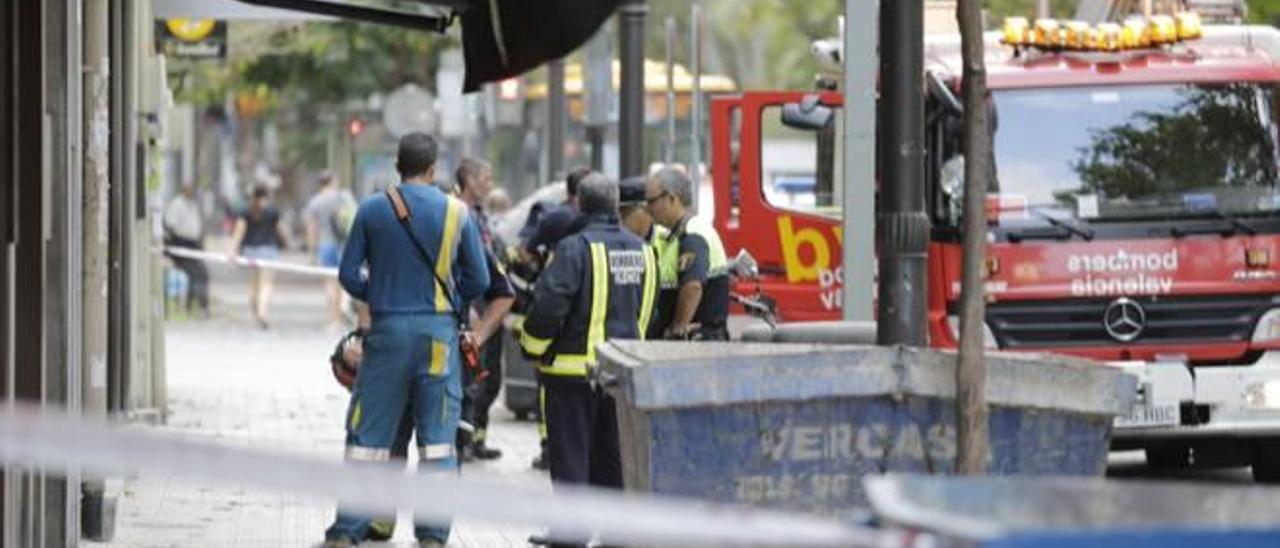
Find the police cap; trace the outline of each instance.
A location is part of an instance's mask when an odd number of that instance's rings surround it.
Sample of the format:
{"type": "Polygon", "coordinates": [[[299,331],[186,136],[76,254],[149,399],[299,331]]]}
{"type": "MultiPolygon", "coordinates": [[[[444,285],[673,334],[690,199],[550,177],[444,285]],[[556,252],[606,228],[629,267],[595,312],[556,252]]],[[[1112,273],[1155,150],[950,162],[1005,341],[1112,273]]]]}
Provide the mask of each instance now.
{"type": "Polygon", "coordinates": [[[646,192],[647,180],[645,177],[636,176],[623,179],[620,183],[619,188],[619,207],[632,207],[644,205],[646,192]]]}

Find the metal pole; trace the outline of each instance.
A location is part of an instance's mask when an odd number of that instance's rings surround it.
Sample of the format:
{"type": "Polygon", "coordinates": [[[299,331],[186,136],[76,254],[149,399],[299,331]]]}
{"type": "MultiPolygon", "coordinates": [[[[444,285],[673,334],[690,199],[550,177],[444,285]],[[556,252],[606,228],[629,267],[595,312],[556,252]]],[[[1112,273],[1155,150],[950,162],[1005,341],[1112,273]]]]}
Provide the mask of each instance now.
{"type": "Polygon", "coordinates": [[[110,171],[107,188],[108,196],[108,281],[108,342],[107,377],[106,381],[108,414],[122,410],[120,391],[120,368],[126,353],[121,348],[124,329],[128,324],[122,311],[124,300],[123,250],[127,232],[123,228],[126,224],[123,204],[128,200],[123,194],[124,184],[119,182],[128,180],[125,169],[125,159],[128,141],[125,137],[125,93],[123,39],[122,22],[123,0],[109,0],[108,12],[110,17],[108,58],[110,65],[108,72],[110,79],[109,131],[110,139],[109,161],[110,171]]]}
{"type": "Polygon", "coordinates": [[[592,125],[586,128],[588,138],[591,148],[591,166],[592,170],[602,173],[604,172],[605,127],[592,125]]]}
{"type": "Polygon", "coordinates": [[[614,97],[613,58],[613,38],[607,28],[601,28],[587,44],[583,62],[583,78],[584,82],[586,134],[591,147],[591,164],[593,170],[604,173],[604,150],[611,114],[616,104],[614,97]]]}
{"type": "Polygon", "coordinates": [[[871,289],[875,283],[875,200],[867,198],[876,194],[876,160],[875,153],[877,58],[877,22],[878,3],[858,0],[845,0],[845,16],[842,34],[844,69],[843,149],[841,202],[843,235],[842,246],[842,316],[844,320],[869,321],[873,319],[873,302],[871,289]]]}
{"type": "Polygon", "coordinates": [[[879,119],[882,123],[880,137],[881,190],[877,217],[879,240],[879,287],[877,340],[881,344],[902,344],[923,347],[926,343],[926,266],[929,223],[924,204],[923,34],[923,0],[903,0],[884,3],[880,16],[881,31],[880,64],[881,97],[879,119]]]}
{"type": "Polygon", "coordinates": [[[675,162],[676,137],[676,95],[674,83],[674,69],[676,30],[676,23],[674,17],[667,17],[665,21],[666,33],[666,83],[667,93],[666,97],[667,107],[667,134],[664,161],[667,165],[675,162]]]}
{"type": "Polygon", "coordinates": [[[565,73],[564,64],[562,58],[548,62],[548,93],[547,97],[548,129],[548,173],[552,180],[557,180],[564,175],[564,144],[566,131],[565,100],[565,90],[564,85],[565,73]]]}
{"type": "Polygon", "coordinates": [[[1050,0],[1037,0],[1037,18],[1046,18],[1051,17],[1051,13],[1050,0]]]}
{"type": "MultiPolygon", "coordinates": [[[[0,47],[0,176],[12,178],[16,165],[14,154],[16,137],[19,127],[17,122],[15,82],[20,80],[13,62],[16,49],[15,21],[21,6],[17,3],[0,4],[0,47]]],[[[12,352],[14,343],[12,331],[15,318],[14,311],[12,262],[7,251],[0,254],[0,396],[9,402],[13,401],[13,388],[12,375],[14,367],[12,352]]],[[[16,508],[21,508],[13,498],[16,491],[16,473],[9,469],[0,469],[0,545],[15,545],[13,532],[18,528],[16,508]]],[[[15,241],[15,224],[14,205],[17,199],[15,184],[2,184],[0,188],[0,247],[7,250],[15,241]]]]}
{"type": "MultiPolygon", "coordinates": [[[[69,412],[78,413],[80,409],[81,317],[81,264],[83,241],[81,221],[82,162],[81,145],[82,116],[81,3],[73,1],[45,3],[46,26],[46,91],[48,95],[48,158],[47,202],[51,211],[63,212],[46,218],[46,338],[45,402],[54,406],[63,405],[69,412]]],[[[81,474],[73,473],[65,477],[45,477],[43,542],[46,547],[75,546],[79,537],[78,516],[81,474]]]]}
{"type": "MultiPolygon", "coordinates": [[[[51,159],[47,154],[53,147],[50,131],[51,122],[45,110],[49,102],[45,69],[46,39],[50,39],[44,5],[37,2],[18,2],[15,7],[12,33],[12,50],[5,51],[17,74],[13,86],[13,127],[4,129],[14,131],[12,148],[2,153],[12,155],[13,170],[5,175],[17,201],[14,208],[4,213],[13,216],[15,241],[3,251],[11,258],[13,280],[12,293],[13,312],[11,368],[9,372],[12,389],[6,403],[24,401],[32,405],[45,405],[46,369],[45,344],[51,342],[45,323],[50,314],[45,291],[50,283],[45,258],[47,187],[51,180],[49,171],[51,159]]],[[[11,470],[6,481],[6,507],[11,512],[3,525],[8,535],[6,546],[41,546],[47,513],[44,494],[45,480],[38,469],[11,470]]]]}
{"type": "Polygon", "coordinates": [[[621,59],[619,146],[620,150],[619,178],[643,175],[644,149],[643,137],[645,84],[644,79],[644,25],[648,10],[645,0],[626,0],[619,8],[619,32],[621,59]]]}
{"type": "Polygon", "coordinates": [[[690,115],[690,171],[698,186],[693,194],[693,211],[698,211],[702,174],[701,166],[702,162],[701,135],[700,131],[702,120],[701,58],[701,36],[702,16],[701,7],[695,3],[691,9],[690,49],[693,84],[690,115]]]}

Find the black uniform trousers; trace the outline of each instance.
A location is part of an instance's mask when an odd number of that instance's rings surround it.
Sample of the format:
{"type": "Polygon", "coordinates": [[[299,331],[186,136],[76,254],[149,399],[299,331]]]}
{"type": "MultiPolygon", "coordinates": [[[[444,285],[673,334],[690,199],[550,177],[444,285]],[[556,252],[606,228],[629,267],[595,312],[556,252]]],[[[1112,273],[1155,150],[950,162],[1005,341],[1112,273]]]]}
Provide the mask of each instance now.
{"type": "MultiPolygon", "coordinates": [[[[503,338],[504,334],[501,330],[487,340],[480,350],[480,360],[488,375],[483,383],[477,386],[471,386],[472,373],[468,370],[465,371],[467,386],[462,403],[463,419],[473,426],[477,433],[487,432],[491,407],[499,395],[502,385],[502,374],[503,338]]],[[[485,442],[486,437],[472,436],[475,442],[485,442]]]]}
{"type": "MultiPolygon", "coordinates": [[[[554,483],[578,484],[621,489],[623,485],[616,411],[614,398],[580,378],[565,378],[542,375],[542,382],[546,392],[545,411],[548,434],[547,456],[551,478],[554,483]]],[[[583,546],[583,544],[551,543],[553,547],[583,546]]]]}

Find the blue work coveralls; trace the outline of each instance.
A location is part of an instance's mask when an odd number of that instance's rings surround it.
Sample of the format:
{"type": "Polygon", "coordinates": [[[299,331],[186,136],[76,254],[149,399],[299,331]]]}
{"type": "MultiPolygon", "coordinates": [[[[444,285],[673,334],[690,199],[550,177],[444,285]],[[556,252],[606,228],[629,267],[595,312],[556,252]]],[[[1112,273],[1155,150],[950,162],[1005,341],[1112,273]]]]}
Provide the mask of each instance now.
{"type": "MultiPolygon", "coordinates": [[[[462,391],[455,304],[439,289],[431,268],[452,284],[452,297],[465,304],[483,293],[490,281],[479,230],[463,203],[426,184],[404,184],[399,187],[412,216],[410,220],[414,233],[436,262],[428,266],[395,215],[390,199],[382,193],[364,200],[357,211],[339,269],[339,281],[350,295],[369,304],[373,322],[364,340],[364,357],[353,390],[346,423],[348,431],[346,453],[347,461],[389,462],[391,443],[406,407],[412,411],[417,437],[421,472],[457,473],[454,437],[459,422],[462,391]]],[[[335,523],[325,532],[327,540],[349,539],[357,542],[365,538],[372,518],[352,515],[340,509],[335,523]]],[[[415,524],[416,538],[447,542],[450,524],[415,524]]]]}

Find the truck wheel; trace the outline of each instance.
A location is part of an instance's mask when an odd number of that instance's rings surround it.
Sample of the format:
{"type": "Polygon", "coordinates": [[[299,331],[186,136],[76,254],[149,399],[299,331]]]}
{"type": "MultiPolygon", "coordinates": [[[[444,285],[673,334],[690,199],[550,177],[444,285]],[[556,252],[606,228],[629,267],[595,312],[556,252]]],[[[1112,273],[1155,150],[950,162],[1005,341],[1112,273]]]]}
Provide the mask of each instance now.
{"type": "Polygon", "coordinates": [[[1148,467],[1153,469],[1174,470],[1187,469],[1190,465],[1190,452],[1188,446],[1180,444],[1172,444],[1145,448],[1145,452],[1148,467]]]}
{"type": "Polygon", "coordinates": [[[1254,480],[1259,483],[1274,484],[1280,484],[1280,439],[1268,439],[1256,442],[1253,448],[1252,461],[1252,472],[1254,480]]]}

